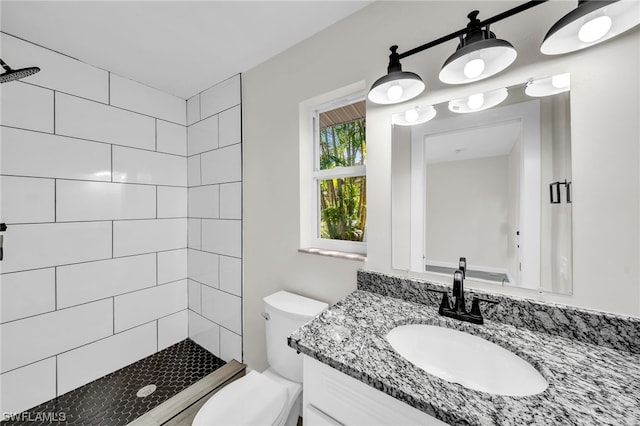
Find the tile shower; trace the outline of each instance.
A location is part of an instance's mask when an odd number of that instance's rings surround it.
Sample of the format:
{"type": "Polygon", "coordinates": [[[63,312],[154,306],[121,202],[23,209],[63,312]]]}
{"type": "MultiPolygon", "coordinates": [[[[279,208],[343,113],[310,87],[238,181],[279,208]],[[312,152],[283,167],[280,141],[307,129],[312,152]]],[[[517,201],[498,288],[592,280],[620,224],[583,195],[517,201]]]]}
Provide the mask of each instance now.
{"type": "Polygon", "coordinates": [[[4,258],[0,264],[1,318],[0,333],[2,340],[0,413],[16,413],[54,398],[190,337],[222,360],[242,359],[241,286],[242,263],[241,166],[241,92],[239,75],[215,85],[186,101],[1,32],[3,58],[15,63],[35,63],[43,70],[26,81],[2,84],[0,185],[1,189],[0,220],[9,226],[4,234],[4,258]]]}

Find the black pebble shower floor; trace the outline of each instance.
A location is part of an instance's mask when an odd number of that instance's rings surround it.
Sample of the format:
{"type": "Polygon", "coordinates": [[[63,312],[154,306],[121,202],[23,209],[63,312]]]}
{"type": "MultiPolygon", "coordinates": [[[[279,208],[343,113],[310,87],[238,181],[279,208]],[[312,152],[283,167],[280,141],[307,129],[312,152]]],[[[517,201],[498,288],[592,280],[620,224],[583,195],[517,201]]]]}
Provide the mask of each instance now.
{"type": "Polygon", "coordinates": [[[27,425],[31,426],[42,425],[99,425],[112,426],[125,425],[139,417],[207,375],[226,363],[192,341],[188,339],[65,394],[53,399],[22,413],[20,421],[4,421],[1,425],[27,425]],[[136,394],[143,386],[155,384],[157,388],[151,395],[137,398],[136,394]]]}

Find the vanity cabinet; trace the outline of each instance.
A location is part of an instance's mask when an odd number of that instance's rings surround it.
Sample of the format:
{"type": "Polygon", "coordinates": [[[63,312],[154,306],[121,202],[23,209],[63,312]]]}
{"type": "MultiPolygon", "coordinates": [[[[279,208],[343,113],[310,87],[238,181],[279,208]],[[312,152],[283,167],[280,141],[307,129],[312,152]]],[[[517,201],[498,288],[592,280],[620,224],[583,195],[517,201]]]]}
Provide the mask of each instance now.
{"type": "Polygon", "coordinates": [[[326,365],[308,356],[304,356],[303,399],[303,417],[305,426],[326,425],[409,425],[434,426],[446,425],[447,424],[357,380],[326,365]]]}

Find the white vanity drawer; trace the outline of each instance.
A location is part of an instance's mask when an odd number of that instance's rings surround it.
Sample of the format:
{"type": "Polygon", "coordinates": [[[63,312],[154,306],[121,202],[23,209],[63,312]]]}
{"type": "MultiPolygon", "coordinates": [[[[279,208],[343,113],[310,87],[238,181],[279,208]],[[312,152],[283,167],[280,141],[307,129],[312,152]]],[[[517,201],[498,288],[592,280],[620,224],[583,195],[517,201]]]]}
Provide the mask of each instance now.
{"type": "Polygon", "coordinates": [[[311,405],[342,424],[347,425],[404,425],[439,426],[447,424],[437,419],[363,383],[309,357],[304,355],[304,388],[305,408],[311,405]]]}

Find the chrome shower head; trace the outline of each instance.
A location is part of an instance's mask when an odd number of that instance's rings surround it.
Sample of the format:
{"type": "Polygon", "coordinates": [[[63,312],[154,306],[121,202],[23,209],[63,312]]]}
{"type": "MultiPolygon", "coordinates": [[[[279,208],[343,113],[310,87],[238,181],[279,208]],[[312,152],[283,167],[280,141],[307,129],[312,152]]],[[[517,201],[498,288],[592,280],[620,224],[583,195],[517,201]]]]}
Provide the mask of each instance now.
{"type": "Polygon", "coordinates": [[[31,67],[19,69],[15,70],[10,67],[0,58],[0,65],[4,68],[5,72],[0,75],[0,83],[4,83],[24,78],[34,74],[40,71],[40,67],[31,67]]]}

